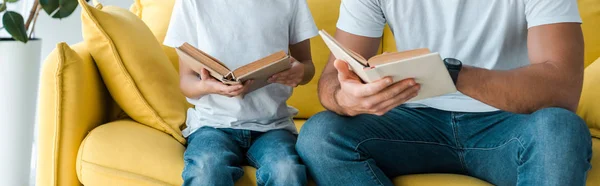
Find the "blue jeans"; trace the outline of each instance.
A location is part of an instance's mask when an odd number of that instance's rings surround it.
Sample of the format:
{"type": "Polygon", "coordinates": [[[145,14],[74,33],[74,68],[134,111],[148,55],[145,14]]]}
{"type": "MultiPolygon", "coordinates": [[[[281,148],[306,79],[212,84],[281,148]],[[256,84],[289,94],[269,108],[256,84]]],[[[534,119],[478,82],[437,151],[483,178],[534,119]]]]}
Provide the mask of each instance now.
{"type": "Polygon", "coordinates": [[[207,127],[202,127],[188,137],[188,145],[184,155],[185,166],[182,175],[185,186],[232,186],[244,173],[241,167],[247,161],[252,166],[258,169],[256,173],[257,181],[258,185],[284,185],[289,186],[306,185],[307,179],[306,170],[305,166],[300,163],[300,159],[295,150],[296,136],[289,131],[285,130],[275,130],[264,133],[245,130],[223,129],[218,129],[207,127]]]}
{"type": "Polygon", "coordinates": [[[469,175],[497,185],[542,185],[547,186],[558,185],[581,186],[585,185],[587,172],[591,167],[591,136],[585,122],[575,114],[564,109],[552,108],[540,110],[530,115],[516,114],[501,111],[485,113],[464,113],[443,111],[430,108],[412,108],[398,107],[381,117],[370,115],[360,115],[356,117],[344,117],[331,112],[323,112],[311,118],[303,127],[298,139],[297,150],[307,166],[310,174],[317,183],[324,186],[379,185],[392,186],[391,178],[402,175],[426,173],[448,173],[469,175]]]}

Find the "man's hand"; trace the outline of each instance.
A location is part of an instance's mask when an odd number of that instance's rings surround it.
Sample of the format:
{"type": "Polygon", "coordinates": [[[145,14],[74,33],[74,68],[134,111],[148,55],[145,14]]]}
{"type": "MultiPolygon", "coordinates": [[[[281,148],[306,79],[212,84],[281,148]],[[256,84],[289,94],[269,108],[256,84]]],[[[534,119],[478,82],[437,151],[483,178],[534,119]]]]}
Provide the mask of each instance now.
{"type": "Polygon", "coordinates": [[[395,84],[390,76],[367,84],[363,83],[359,77],[355,73],[351,72],[346,62],[339,60],[335,60],[334,65],[338,72],[338,78],[341,89],[334,93],[334,98],[337,103],[342,109],[345,115],[354,116],[361,114],[372,114],[382,116],[392,109],[417,96],[420,89],[420,86],[412,79],[407,79],[396,83],[395,84]]]}
{"type": "Polygon", "coordinates": [[[276,74],[269,78],[268,81],[270,83],[277,83],[285,85],[292,87],[296,87],[302,82],[305,77],[305,64],[302,63],[293,58],[290,59],[294,62],[292,62],[292,67],[289,69],[285,71],[276,74]]]}
{"type": "Polygon", "coordinates": [[[234,97],[239,96],[247,92],[248,89],[253,82],[253,80],[248,80],[242,84],[236,85],[226,85],[219,81],[215,79],[211,76],[209,71],[205,69],[202,69],[200,76],[201,79],[197,85],[200,91],[205,94],[217,94],[230,97],[234,97]]]}

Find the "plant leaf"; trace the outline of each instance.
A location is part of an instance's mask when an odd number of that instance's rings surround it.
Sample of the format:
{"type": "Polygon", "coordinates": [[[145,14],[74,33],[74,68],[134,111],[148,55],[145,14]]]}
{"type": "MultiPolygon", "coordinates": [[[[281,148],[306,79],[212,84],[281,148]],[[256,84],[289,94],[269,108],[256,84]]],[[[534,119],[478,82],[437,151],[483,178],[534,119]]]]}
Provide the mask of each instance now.
{"type": "Polygon", "coordinates": [[[77,7],[78,5],[78,1],[76,0],[59,0],[59,8],[57,12],[51,17],[56,18],[63,18],[67,17],[72,14],[77,7]]]}
{"type": "Polygon", "coordinates": [[[17,2],[18,1],[20,0],[6,0],[6,2],[13,3],[17,2]]]}
{"type": "Polygon", "coordinates": [[[41,5],[44,10],[48,15],[52,15],[52,13],[54,13],[59,6],[59,0],[39,0],[40,5],[41,5]]]}
{"type": "Polygon", "coordinates": [[[11,11],[7,11],[3,16],[2,20],[7,32],[16,40],[26,43],[27,43],[28,39],[27,33],[25,29],[23,17],[19,14],[15,12],[11,11]]]}
{"type": "Polygon", "coordinates": [[[6,4],[0,3],[0,12],[2,12],[6,10],[7,8],[6,4]]]}

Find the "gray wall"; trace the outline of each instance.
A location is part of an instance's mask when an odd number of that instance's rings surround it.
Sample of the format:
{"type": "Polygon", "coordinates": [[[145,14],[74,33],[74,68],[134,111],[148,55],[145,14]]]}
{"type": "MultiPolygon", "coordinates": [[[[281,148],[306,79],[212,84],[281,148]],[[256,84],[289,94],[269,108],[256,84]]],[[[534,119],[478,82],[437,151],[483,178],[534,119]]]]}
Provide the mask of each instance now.
{"type": "MultiPolygon", "coordinates": [[[[62,42],[66,42],[70,45],[72,45],[83,41],[82,35],[81,20],[81,7],[77,7],[79,8],[70,16],[62,20],[50,18],[47,14],[40,14],[38,22],[36,28],[36,37],[42,38],[43,42],[42,47],[42,60],[54,49],[57,43],[62,42]]],[[[117,6],[128,9],[133,1],[131,0],[99,0],[99,2],[106,6],[107,5],[112,5],[117,6]]]]}

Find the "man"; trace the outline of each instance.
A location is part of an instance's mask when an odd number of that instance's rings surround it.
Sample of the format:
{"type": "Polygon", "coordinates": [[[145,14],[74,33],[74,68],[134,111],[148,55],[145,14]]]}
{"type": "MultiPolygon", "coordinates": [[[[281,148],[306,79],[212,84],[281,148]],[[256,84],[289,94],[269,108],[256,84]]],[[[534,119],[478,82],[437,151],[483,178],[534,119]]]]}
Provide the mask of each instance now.
{"type": "Polygon", "coordinates": [[[393,185],[390,179],[400,175],[427,173],[452,173],[473,176],[496,185],[585,185],[587,172],[590,168],[591,150],[591,137],[584,121],[573,112],[577,108],[583,80],[583,41],[577,4],[575,0],[343,0],[335,38],[343,45],[368,58],[377,53],[385,23],[391,26],[399,51],[420,48],[428,48],[441,54],[443,58],[454,58],[462,61],[462,66],[452,71],[457,88],[461,92],[415,102],[404,103],[418,94],[420,85],[410,78],[394,84],[389,77],[372,83],[364,83],[350,70],[344,61],[330,59],[321,77],[319,88],[320,101],[329,111],[318,114],[307,121],[300,134],[297,149],[308,167],[312,176],[319,185],[393,185]]]}

